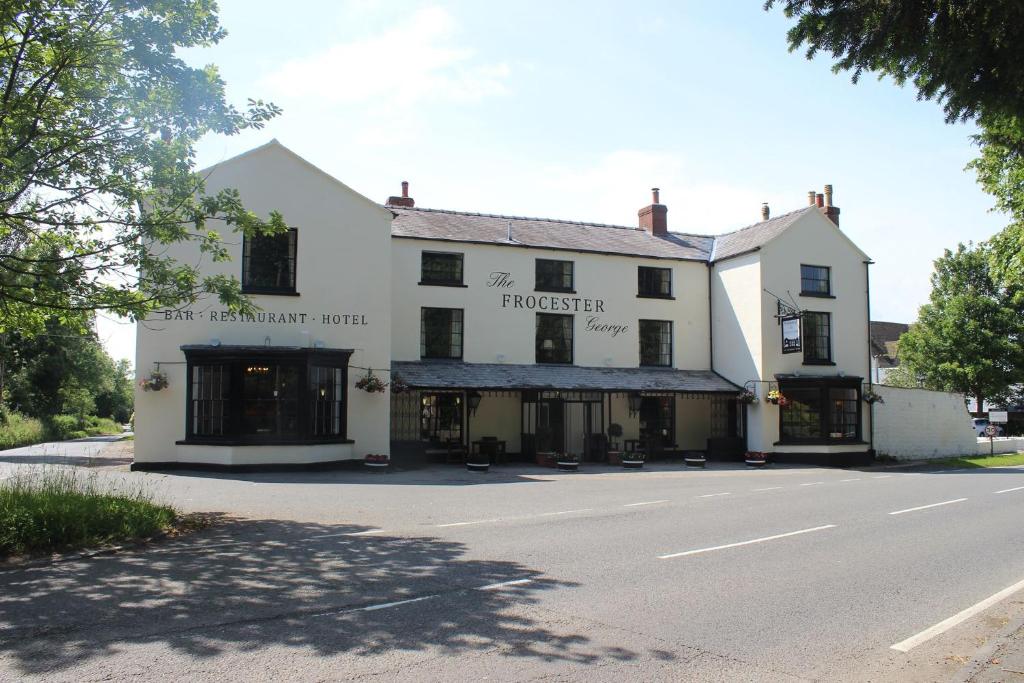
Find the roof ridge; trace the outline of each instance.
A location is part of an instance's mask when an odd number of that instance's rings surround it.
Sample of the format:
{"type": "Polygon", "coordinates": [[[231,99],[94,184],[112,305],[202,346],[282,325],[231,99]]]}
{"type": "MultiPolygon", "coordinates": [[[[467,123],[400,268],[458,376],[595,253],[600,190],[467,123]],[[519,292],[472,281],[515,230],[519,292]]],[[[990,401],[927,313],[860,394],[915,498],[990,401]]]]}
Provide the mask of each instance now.
{"type": "Polygon", "coordinates": [[[727,232],[714,235],[715,239],[732,235],[741,232],[762,226],[769,223],[803,212],[816,207],[807,206],[802,208],[787,212],[771,218],[767,220],[761,221],[727,232]]]}

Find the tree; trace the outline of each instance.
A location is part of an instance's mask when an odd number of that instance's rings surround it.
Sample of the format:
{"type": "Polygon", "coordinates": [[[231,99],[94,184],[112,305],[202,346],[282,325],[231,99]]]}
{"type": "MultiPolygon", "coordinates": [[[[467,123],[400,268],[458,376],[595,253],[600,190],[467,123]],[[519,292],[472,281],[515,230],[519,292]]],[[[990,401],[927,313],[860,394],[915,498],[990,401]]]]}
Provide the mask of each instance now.
{"type": "Polygon", "coordinates": [[[193,163],[195,142],[206,133],[235,134],[247,128],[258,128],[281,111],[272,104],[251,100],[243,112],[225,102],[224,85],[215,67],[192,68],[175,54],[178,49],[215,44],[224,37],[213,0],[8,0],[0,4],[0,330],[40,331],[54,314],[71,323],[81,311],[105,310],[139,320],[156,308],[175,307],[212,294],[234,310],[253,310],[234,277],[200,275],[196,263],[179,263],[161,255],[163,245],[184,241],[197,242],[204,257],[217,261],[228,259],[218,225],[249,234],[284,231],[280,214],[263,221],[242,206],[237,191],[225,190],[208,196],[193,163]]]}
{"type": "Polygon", "coordinates": [[[917,322],[899,340],[899,357],[908,375],[918,377],[927,388],[960,392],[975,398],[980,411],[985,400],[1005,400],[1024,376],[1024,327],[1020,311],[1006,291],[997,285],[991,275],[989,255],[984,247],[966,247],[961,243],[955,252],[946,249],[943,257],[936,260],[929,303],[920,308],[917,322]]]}

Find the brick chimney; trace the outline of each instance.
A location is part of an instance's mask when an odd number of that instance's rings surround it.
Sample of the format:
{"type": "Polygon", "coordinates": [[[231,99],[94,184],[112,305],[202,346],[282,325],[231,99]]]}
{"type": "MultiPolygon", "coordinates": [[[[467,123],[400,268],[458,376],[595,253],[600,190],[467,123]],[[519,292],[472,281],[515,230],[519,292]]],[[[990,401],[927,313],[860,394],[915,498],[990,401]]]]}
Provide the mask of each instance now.
{"type": "Polygon", "coordinates": [[[839,219],[840,209],[832,204],[833,196],[833,189],[831,184],[824,185],[824,191],[823,195],[818,195],[820,199],[818,205],[821,211],[837,226],[839,225],[839,219]]]}
{"type": "Polygon", "coordinates": [[[769,204],[766,202],[762,203],[761,212],[762,221],[768,221],[770,217],[770,209],[769,204]]]}
{"type": "Polygon", "coordinates": [[[386,202],[386,206],[403,207],[411,208],[415,206],[415,202],[413,198],[409,196],[409,185],[408,181],[402,181],[401,185],[402,189],[401,196],[390,196],[386,202]]]}
{"type": "Polygon", "coordinates": [[[639,218],[639,227],[655,236],[663,236],[668,233],[667,226],[667,206],[660,204],[659,188],[652,188],[652,204],[639,210],[638,214],[639,218]]]}

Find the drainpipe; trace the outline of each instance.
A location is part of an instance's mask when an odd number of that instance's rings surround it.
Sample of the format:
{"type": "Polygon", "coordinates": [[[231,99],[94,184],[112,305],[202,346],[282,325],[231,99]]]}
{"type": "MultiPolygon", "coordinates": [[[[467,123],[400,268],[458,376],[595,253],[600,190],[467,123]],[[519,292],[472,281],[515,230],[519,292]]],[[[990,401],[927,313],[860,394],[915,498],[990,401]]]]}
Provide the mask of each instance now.
{"type": "MultiPolygon", "coordinates": [[[[873,262],[869,260],[864,261],[865,269],[866,299],[867,325],[867,335],[868,387],[870,392],[873,386],[873,382],[871,370],[871,347],[870,324],[871,320],[870,293],[870,274],[869,267],[873,262]]],[[[869,449],[872,455],[874,455],[874,404],[869,402],[869,449]]]]}
{"type": "Polygon", "coordinates": [[[713,266],[710,260],[707,264],[708,280],[708,312],[709,334],[709,368],[713,373],[714,371],[713,327],[712,292],[712,282],[713,266]]]}

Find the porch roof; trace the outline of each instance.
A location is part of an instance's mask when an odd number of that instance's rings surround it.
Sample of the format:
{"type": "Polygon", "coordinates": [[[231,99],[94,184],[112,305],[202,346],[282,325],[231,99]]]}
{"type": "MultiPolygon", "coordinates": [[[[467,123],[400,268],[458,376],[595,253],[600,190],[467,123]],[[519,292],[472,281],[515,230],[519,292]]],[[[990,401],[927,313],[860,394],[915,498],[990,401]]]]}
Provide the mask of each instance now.
{"type": "Polygon", "coordinates": [[[567,365],[528,365],[469,363],[454,361],[392,361],[392,367],[411,388],[432,389],[521,390],[634,391],[699,393],[738,393],[740,388],[712,371],[646,367],[630,368],[586,367],[567,365]]]}

